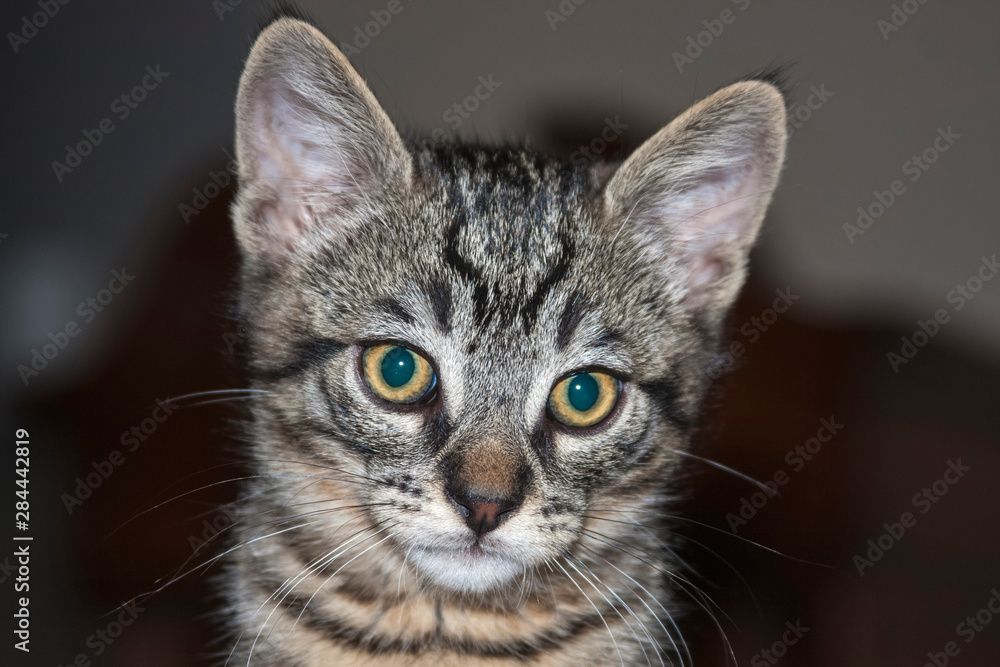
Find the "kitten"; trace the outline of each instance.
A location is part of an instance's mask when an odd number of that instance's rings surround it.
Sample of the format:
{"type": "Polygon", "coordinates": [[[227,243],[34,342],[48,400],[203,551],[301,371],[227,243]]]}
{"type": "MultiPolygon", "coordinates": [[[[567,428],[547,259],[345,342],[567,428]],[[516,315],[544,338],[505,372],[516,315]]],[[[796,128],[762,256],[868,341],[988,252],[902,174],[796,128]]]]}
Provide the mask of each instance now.
{"type": "Polygon", "coordinates": [[[670,533],[657,524],[694,426],[723,321],[744,279],[746,260],[782,168],[786,139],[784,98],[763,79],[738,82],[701,100],[648,140],[620,165],[574,166],[514,148],[406,144],[348,60],[315,27],[283,17],[266,28],[252,49],[238,89],[236,136],[240,184],[232,215],[242,256],[241,310],[248,332],[249,372],[258,394],[251,409],[252,474],[226,587],[233,608],[233,664],[297,666],[354,665],[574,665],[691,664],[675,618],[681,600],[694,594],[671,560],[670,533]]]}

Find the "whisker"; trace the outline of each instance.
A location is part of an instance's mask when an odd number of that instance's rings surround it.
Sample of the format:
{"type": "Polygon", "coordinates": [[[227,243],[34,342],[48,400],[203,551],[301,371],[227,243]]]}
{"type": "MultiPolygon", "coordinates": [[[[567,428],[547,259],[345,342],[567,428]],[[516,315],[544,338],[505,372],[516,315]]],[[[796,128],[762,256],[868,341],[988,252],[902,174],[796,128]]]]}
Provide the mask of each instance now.
{"type": "MultiPolygon", "coordinates": [[[[634,520],[625,521],[592,515],[583,514],[582,517],[594,520],[598,520],[638,527],[663,548],[667,550],[684,568],[698,575],[708,583],[713,584],[679,556],[673,549],[646,526],[634,520]]],[[[689,536],[675,532],[674,535],[679,538],[695,544],[714,556],[729,568],[741,581],[753,600],[755,605],[759,608],[757,598],[749,584],[740,572],[726,559],[709,547],[689,536]]]]}
{"type": "Polygon", "coordinates": [[[102,539],[102,541],[107,539],[129,524],[133,521],[167,504],[201,491],[225,484],[255,479],[271,478],[302,479],[308,479],[332,481],[344,481],[325,477],[284,474],[257,474],[223,480],[204,485],[177,495],[159,503],[140,512],[131,517],[102,539]]]}
{"type": "MultiPolygon", "coordinates": [[[[323,587],[345,567],[358,558],[390,538],[391,534],[367,548],[342,565],[319,586],[305,603],[291,628],[294,629],[308,606],[323,587]]],[[[312,568],[314,572],[319,572],[334,562],[337,558],[370,539],[388,530],[394,526],[387,526],[367,537],[363,540],[344,549],[338,548],[338,553],[330,557],[319,568],[312,568]]],[[[294,590],[299,583],[295,583],[284,595],[265,620],[252,645],[248,657],[248,667],[249,667],[254,647],[261,633],[273,614],[288,595],[294,590]]],[[[273,626],[268,635],[274,630],[273,626]]]]}
{"type": "MultiPolygon", "coordinates": [[[[323,587],[348,565],[372,549],[392,538],[392,533],[367,548],[342,565],[321,584],[306,602],[293,624],[292,628],[295,627],[308,606],[323,587]]],[[[365,540],[370,539],[394,527],[399,524],[392,524],[394,525],[384,527],[365,540]]]]}
{"type": "MultiPolygon", "coordinates": [[[[102,542],[110,537],[136,519],[168,503],[186,496],[218,485],[254,479],[271,478],[271,477],[292,479],[297,478],[336,482],[362,484],[354,480],[337,479],[332,477],[266,473],[262,473],[223,480],[196,488],[164,501],[133,516],[120,525],[102,539],[102,542]]],[[[372,483],[379,483],[376,479],[348,471],[320,464],[290,459],[256,459],[260,462],[266,462],[289,463],[318,468],[351,476],[372,483]]],[[[233,463],[226,463],[210,467],[200,471],[187,475],[164,488],[160,493],[164,493],[175,486],[192,477],[220,468],[239,464],[233,463]]]]}
{"type": "Polygon", "coordinates": [[[591,530],[587,533],[566,528],[565,530],[596,540],[621,551],[633,557],[667,575],[676,581],[681,582],[693,588],[700,593],[707,596],[704,592],[693,583],[682,577],[678,574],[664,569],[657,565],[654,561],[659,559],[656,555],[642,550],[638,551],[647,558],[643,558],[623,546],[617,545],[625,545],[622,541],[603,534],[595,530],[591,530]]]}
{"type": "MultiPolygon", "coordinates": [[[[238,482],[259,477],[258,475],[249,475],[215,482],[187,491],[155,505],[139,512],[128,519],[102,538],[99,543],[108,539],[135,520],[157,509],[162,506],[203,490],[224,484],[238,482]]],[[[172,488],[176,483],[166,488],[172,488]]]]}
{"type": "Polygon", "coordinates": [[[246,632],[241,631],[237,638],[224,663],[222,667],[228,667],[229,663],[234,655],[236,650],[242,641],[243,636],[246,632]]]}
{"type": "Polygon", "coordinates": [[[598,608],[587,594],[583,590],[576,581],[564,567],[559,562],[554,563],[566,576],[574,585],[595,610],[605,626],[618,655],[620,661],[621,667],[625,667],[624,660],[620,649],[608,622],[598,608]]]}
{"type": "Polygon", "coordinates": [[[714,460],[699,456],[677,448],[673,453],[679,454],[702,462],[717,469],[733,475],[755,486],[770,495],[772,491],[765,484],[750,476],[714,460]]]}
{"type": "MultiPolygon", "coordinates": [[[[830,570],[849,577],[847,573],[835,567],[822,563],[802,559],[789,555],[770,547],[758,543],[733,533],[711,525],[696,520],[681,516],[662,513],[640,508],[629,508],[640,512],[649,513],[655,516],[694,524],[715,532],[728,536],[790,560],[830,570]]],[[[604,508],[598,511],[621,512],[625,513],[625,510],[604,508]]]]}
{"type": "MultiPolygon", "coordinates": [[[[675,561],[689,571],[699,574],[696,569],[687,562],[668,544],[658,538],[654,532],[642,524],[635,520],[625,521],[607,518],[589,514],[581,514],[581,517],[593,520],[600,520],[608,522],[637,527],[641,529],[656,542],[659,546],[667,551],[675,561]]],[[[603,508],[592,507],[593,511],[618,511],[603,508]]],[[[679,535],[677,537],[684,537],[679,535]]]]}
{"type": "MultiPolygon", "coordinates": [[[[710,607],[702,601],[705,600],[721,612],[731,623],[735,624],[731,618],[714,600],[698,587],[675,573],[667,570],[652,562],[633,553],[627,549],[611,542],[621,542],[609,537],[610,542],[586,533],[565,528],[563,529],[597,541],[629,555],[659,572],[671,578],[676,586],[689,595],[709,616],[713,621],[725,640],[731,654],[732,647],[724,630],[710,607]],[[694,592],[688,590],[689,586],[694,592]]],[[[735,655],[732,656],[735,662],[735,655]]]]}
{"type": "Polygon", "coordinates": [[[123,609],[131,603],[146,600],[159,593],[183,578],[202,568],[207,567],[236,550],[271,537],[308,526],[326,522],[341,517],[335,516],[304,523],[250,539],[242,542],[211,558],[175,576],[162,585],[152,590],[129,599],[102,616],[107,616],[123,609]]]}
{"type": "Polygon", "coordinates": [[[292,590],[298,584],[291,585],[292,583],[304,577],[316,569],[322,567],[322,562],[344,550],[349,548],[349,544],[355,539],[366,532],[370,528],[366,526],[357,531],[349,536],[336,547],[326,552],[321,554],[307,562],[297,573],[286,578],[273,593],[260,604],[254,615],[255,616],[261,612],[267,603],[274,599],[287,587],[290,585],[292,590]]]}
{"type": "MultiPolygon", "coordinates": [[[[615,565],[609,560],[598,554],[592,549],[581,543],[579,546],[605,562],[636,585],[660,607],[676,631],[684,647],[690,661],[692,659],[691,654],[680,630],[669,611],[665,608],[658,598],[648,591],[645,587],[615,565]]],[[[681,667],[684,667],[683,658],[674,640],[672,635],[663,624],[659,617],[644,599],[640,595],[635,595],[644,605],[650,613],[657,621],[664,633],[671,642],[675,652],[681,660],[681,667]]]]}
{"type": "Polygon", "coordinates": [[[210,390],[190,393],[175,397],[168,397],[164,402],[177,402],[193,398],[208,396],[216,396],[224,394],[247,393],[268,395],[273,393],[267,390],[251,388],[235,388],[229,389],[210,390]]]}
{"type": "MultiPolygon", "coordinates": [[[[211,538],[205,541],[178,569],[181,569],[196,556],[204,550],[215,539],[224,532],[233,528],[243,528],[248,531],[252,531],[264,526],[273,527],[284,525],[311,515],[347,510],[353,510],[337,516],[338,518],[355,514],[363,514],[366,509],[371,507],[389,505],[389,503],[366,503],[368,504],[342,506],[298,514],[288,518],[281,518],[262,522],[248,527],[242,526],[237,522],[221,530],[211,538]]],[[[208,564],[201,576],[210,568],[212,564],[208,564]]]]}
{"type": "MultiPolygon", "coordinates": [[[[617,613],[638,643],[647,661],[647,665],[651,666],[651,662],[642,641],[629,622],[614,603],[582,572],[577,568],[570,558],[565,557],[566,563],[571,567],[600,594],[612,609],[617,613]]],[[[605,585],[615,598],[619,600],[625,608],[635,619],[640,624],[651,644],[656,647],[656,645],[648,631],[628,605],[614,590],[605,585]]],[[[580,562],[594,577],[600,583],[600,578],[588,567],[581,561],[580,562]]],[[[660,659],[661,666],[663,664],[662,657],[660,659]]]]}
{"type": "MultiPolygon", "coordinates": [[[[342,554],[353,549],[356,544],[347,544],[357,536],[363,534],[368,528],[366,527],[354,534],[331,551],[321,555],[309,563],[295,575],[286,580],[274,593],[262,602],[255,615],[261,611],[267,603],[273,599],[288,585],[288,589],[281,598],[274,606],[262,624],[251,645],[248,657],[248,667],[256,644],[271,618],[288,596],[306,576],[315,571],[319,571],[334,561],[342,554]]],[[[368,536],[362,543],[374,536],[368,536]]]]}
{"type": "Polygon", "coordinates": [[[183,409],[222,403],[255,399],[259,398],[259,395],[248,395],[246,396],[235,396],[205,400],[192,403],[188,403],[178,406],[183,409]]]}

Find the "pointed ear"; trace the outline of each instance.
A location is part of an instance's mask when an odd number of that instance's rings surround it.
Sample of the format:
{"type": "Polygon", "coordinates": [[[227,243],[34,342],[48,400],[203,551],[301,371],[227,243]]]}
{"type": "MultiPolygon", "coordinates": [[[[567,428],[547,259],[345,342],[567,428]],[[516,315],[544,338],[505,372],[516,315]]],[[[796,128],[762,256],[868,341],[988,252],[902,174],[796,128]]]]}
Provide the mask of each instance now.
{"type": "Polygon", "coordinates": [[[610,224],[618,233],[635,235],[642,245],[659,254],[667,270],[679,284],[682,300],[687,306],[717,320],[731,304],[742,285],[748,253],[756,237],[783,164],[786,141],[785,101],[775,86],[759,81],[744,81],[725,88],[697,103],[644,143],[620,167],[605,187],[604,202],[610,224]]]}
{"type": "Polygon", "coordinates": [[[236,108],[236,145],[241,187],[233,210],[237,237],[246,256],[278,260],[298,247],[317,228],[346,227],[361,223],[379,198],[408,187],[413,162],[391,122],[352,65],[320,31],[303,22],[283,17],[266,28],[254,45],[241,78],[236,108]]]}

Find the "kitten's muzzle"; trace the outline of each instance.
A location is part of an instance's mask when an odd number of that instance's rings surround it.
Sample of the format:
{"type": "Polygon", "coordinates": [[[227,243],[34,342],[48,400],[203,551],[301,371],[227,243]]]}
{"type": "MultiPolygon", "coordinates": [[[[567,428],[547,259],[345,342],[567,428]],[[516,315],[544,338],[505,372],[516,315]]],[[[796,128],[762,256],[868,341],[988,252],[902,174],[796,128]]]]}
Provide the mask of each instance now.
{"type": "Polygon", "coordinates": [[[514,515],[523,502],[533,477],[529,466],[522,453],[512,446],[504,446],[495,442],[484,442],[452,452],[442,462],[445,494],[476,536],[480,537],[496,529],[506,520],[514,515]]]}
{"type": "Polygon", "coordinates": [[[520,499],[504,498],[484,498],[471,491],[446,488],[445,493],[465,520],[470,529],[479,537],[497,528],[503,520],[514,513],[520,505],[520,499]]]}

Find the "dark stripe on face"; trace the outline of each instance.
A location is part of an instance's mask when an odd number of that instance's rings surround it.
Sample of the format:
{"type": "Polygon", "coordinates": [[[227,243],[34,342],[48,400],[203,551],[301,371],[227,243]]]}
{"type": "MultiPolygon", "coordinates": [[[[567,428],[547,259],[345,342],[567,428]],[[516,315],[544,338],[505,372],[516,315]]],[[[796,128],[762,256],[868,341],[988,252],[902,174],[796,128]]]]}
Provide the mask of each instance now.
{"type": "Polygon", "coordinates": [[[547,471],[552,463],[553,443],[551,435],[540,425],[534,429],[529,438],[530,443],[532,448],[536,453],[540,462],[547,471]]]}
{"type": "Polygon", "coordinates": [[[560,232],[559,237],[560,247],[555,265],[551,269],[522,308],[521,313],[524,323],[525,333],[530,333],[536,322],[538,311],[551,290],[565,277],[574,256],[574,248],[566,232],[560,232]]]}
{"type": "Polygon", "coordinates": [[[275,412],[275,420],[284,439],[281,443],[272,443],[275,447],[286,446],[305,455],[314,461],[319,461],[329,465],[341,465],[343,461],[332,454],[331,441],[339,443],[348,449],[355,450],[364,456],[366,461],[377,453],[367,446],[336,431],[327,426],[312,419],[292,418],[275,412]]]}
{"type": "Polygon", "coordinates": [[[587,310],[587,302],[577,293],[567,299],[565,306],[557,327],[557,335],[556,344],[557,350],[563,350],[568,343],[587,310]]]}
{"type": "MultiPolygon", "coordinates": [[[[603,608],[600,613],[591,613],[572,618],[559,627],[531,635],[524,639],[505,641],[476,641],[461,637],[450,637],[435,629],[413,637],[393,637],[373,634],[370,627],[353,625],[342,619],[327,615],[315,605],[308,605],[303,596],[283,596],[278,603],[291,617],[296,617],[301,625],[342,646],[376,655],[398,654],[415,656],[427,652],[444,651],[466,656],[526,660],[560,648],[564,644],[590,630],[604,627],[602,618],[616,615],[614,608],[603,608]]],[[[270,595],[283,584],[279,581],[255,580],[260,593],[270,595]]]]}
{"type": "Polygon", "coordinates": [[[605,347],[615,342],[618,342],[622,340],[622,336],[620,332],[612,329],[608,330],[606,328],[591,345],[592,347],[597,348],[605,347]]]}
{"type": "Polygon", "coordinates": [[[685,431],[691,428],[691,420],[684,414],[679,406],[679,393],[675,382],[669,378],[662,378],[652,381],[639,383],[639,388],[650,396],[654,404],[660,412],[662,417],[680,430],[685,431]]]}
{"type": "Polygon", "coordinates": [[[297,376],[313,367],[324,363],[336,354],[342,351],[348,346],[344,343],[329,338],[321,338],[304,341],[297,344],[295,354],[295,358],[291,363],[279,368],[258,370],[255,374],[259,379],[265,382],[274,382],[297,376]]]}
{"type": "Polygon", "coordinates": [[[493,308],[490,313],[491,317],[495,315],[499,327],[505,329],[511,327],[518,315],[521,305],[521,300],[510,295],[505,296],[494,294],[495,302],[493,308]]]}
{"type": "Polygon", "coordinates": [[[549,498],[546,505],[539,511],[542,516],[547,518],[551,516],[558,515],[577,514],[582,510],[576,504],[567,501],[563,501],[558,498],[549,498]]]}
{"type": "Polygon", "coordinates": [[[664,481],[669,478],[668,470],[663,462],[658,465],[649,465],[653,455],[653,450],[647,450],[634,464],[628,476],[623,479],[619,478],[610,498],[614,500],[621,500],[625,498],[645,497],[665,487],[664,481]]]}
{"type": "Polygon", "coordinates": [[[373,449],[356,441],[347,435],[357,417],[345,406],[337,402],[332,395],[326,375],[320,375],[319,384],[332,421],[339,431],[325,429],[322,434],[336,439],[348,447],[366,455],[376,453],[373,449]]]}
{"type": "MultiPolygon", "coordinates": [[[[445,242],[444,256],[445,262],[449,265],[467,282],[473,287],[474,318],[485,328],[491,318],[491,314],[488,309],[489,292],[479,270],[466,260],[461,254],[458,248],[458,236],[460,232],[467,224],[467,216],[464,210],[457,208],[454,219],[447,232],[445,242]]],[[[459,208],[460,204],[456,201],[454,205],[459,208]]]]}
{"type": "Polygon", "coordinates": [[[451,326],[452,307],[451,296],[451,289],[448,283],[440,282],[432,284],[427,287],[427,293],[430,299],[437,324],[442,332],[446,333],[450,332],[451,326]]]}
{"type": "Polygon", "coordinates": [[[393,298],[384,298],[376,301],[374,305],[385,313],[406,324],[413,324],[414,318],[404,307],[399,301],[393,298]]]}
{"type": "Polygon", "coordinates": [[[451,425],[447,415],[442,409],[435,415],[424,421],[423,430],[424,438],[430,451],[434,453],[441,451],[447,443],[451,432],[451,425]]]}

